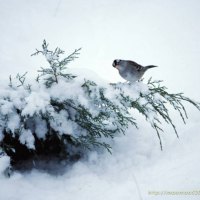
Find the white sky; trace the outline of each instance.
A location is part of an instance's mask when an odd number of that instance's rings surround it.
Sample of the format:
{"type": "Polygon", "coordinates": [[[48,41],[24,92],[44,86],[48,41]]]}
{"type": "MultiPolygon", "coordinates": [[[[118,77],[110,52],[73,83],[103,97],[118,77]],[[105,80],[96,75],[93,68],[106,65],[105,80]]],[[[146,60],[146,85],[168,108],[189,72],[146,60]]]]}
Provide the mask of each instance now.
{"type": "Polygon", "coordinates": [[[44,64],[42,57],[30,57],[35,48],[39,48],[45,38],[53,49],[58,46],[67,52],[65,53],[70,53],[76,48],[82,47],[80,58],[68,66],[71,68],[77,67],[82,69],[88,68],[103,78],[113,82],[122,80],[115,69],[111,65],[113,60],[117,58],[133,60],[144,65],[154,64],[160,67],[150,70],[146,73],[145,77],[153,76],[154,79],[160,79],[165,81],[165,85],[172,91],[183,92],[188,96],[199,99],[200,71],[200,0],[170,0],[166,1],[162,0],[89,0],[84,1],[76,0],[0,0],[0,74],[0,78],[7,78],[10,74],[21,73],[28,71],[31,77],[41,65],[44,64]]]}

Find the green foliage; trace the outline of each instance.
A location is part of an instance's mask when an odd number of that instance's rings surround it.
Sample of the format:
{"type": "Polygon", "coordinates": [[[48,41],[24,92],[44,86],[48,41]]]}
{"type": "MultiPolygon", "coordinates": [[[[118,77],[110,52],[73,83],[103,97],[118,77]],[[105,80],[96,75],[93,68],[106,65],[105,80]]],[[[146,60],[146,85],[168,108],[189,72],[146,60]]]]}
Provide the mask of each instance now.
{"type": "Polygon", "coordinates": [[[134,83],[120,83],[99,85],[94,81],[86,79],[81,80],[77,77],[67,72],[67,65],[79,56],[80,49],[76,50],[65,58],[61,59],[61,55],[65,52],[58,47],[53,51],[49,50],[45,39],[41,50],[37,50],[33,55],[42,54],[47,61],[49,67],[42,67],[36,80],[31,85],[26,83],[26,73],[22,75],[17,74],[15,78],[9,77],[9,88],[6,88],[7,92],[0,99],[0,135],[2,139],[0,143],[0,148],[10,156],[13,166],[27,159],[35,162],[44,159],[53,159],[74,161],[80,158],[84,153],[86,149],[91,149],[102,147],[111,152],[110,140],[120,134],[125,134],[128,127],[133,126],[139,128],[132,111],[136,110],[145,117],[157,134],[160,144],[162,150],[161,132],[163,132],[162,123],[165,122],[171,125],[178,138],[178,134],[169,112],[170,104],[174,110],[178,112],[184,123],[188,117],[186,110],[184,106],[184,102],[188,102],[200,110],[200,104],[183,95],[183,93],[172,94],[168,92],[166,87],[161,85],[162,81],[154,81],[151,79],[145,84],[141,81],[134,83]],[[17,96],[20,101],[16,100],[13,96],[17,96]],[[10,123],[14,120],[19,123],[10,123]]]}
{"type": "MultiPolygon", "coordinates": [[[[189,98],[184,96],[183,93],[175,93],[175,94],[167,92],[167,88],[165,86],[161,86],[161,81],[152,81],[152,79],[148,80],[148,85],[150,92],[148,95],[144,96],[153,107],[152,111],[156,111],[157,115],[159,115],[164,121],[172,126],[178,138],[178,134],[175,126],[169,114],[169,109],[168,111],[167,105],[170,104],[174,109],[176,111],[180,114],[180,116],[184,123],[186,123],[186,120],[188,117],[186,110],[184,106],[184,102],[190,103],[194,106],[199,110],[200,110],[200,105],[199,103],[194,101],[189,98]],[[161,98],[157,101],[156,100],[155,102],[153,97],[157,94],[159,94],[161,98]]],[[[161,123],[158,117],[152,124],[153,128],[155,128],[159,138],[159,140],[160,138],[159,131],[159,130],[163,131],[160,126],[161,123]]],[[[161,149],[162,145],[161,140],[160,140],[161,149]]]]}
{"type": "MultiPolygon", "coordinates": [[[[116,89],[120,90],[120,94],[121,98],[120,101],[123,105],[125,101],[126,103],[127,108],[131,109],[136,109],[142,114],[155,130],[159,139],[160,143],[161,151],[162,149],[162,143],[161,139],[160,132],[163,132],[161,119],[163,119],[166,123],[171,125],[174,130],[178,138],[178,134],[175,126],[170,116],[168,107],[169,103],[173,108],[176,111],[180,114],[180,116],[184,123],[186,123],[186,119],[188,118],[186,110],[184,106],[184,102],[188,102],[194,106],[199,110],[200,110],[200,104],[187,97],[184,96],[183,93],[177,93],[173,94],[167,92],[167,88],[166,87],[161,85],[162,81],[158,80],[159,81],[154,81],[150,78],[147,83],[148,91],[144,93],[141,90],[139,97],[135,100],[128,95],[127,95],[123,92],[123,88],[125,88],[118,84],[112,84],[115,90],[116,89]],[[141,104],[142,100],[144,103],[141,104]]],[[[127,85],[127,83],[126,83],[122,85],[127,85]]],[[[131,86],[130,82],[128,85],[131,86]]]]}
{"type": "Polygon", "coordinates": [[[54,51],[52,51],[48,50],[48,45],[45,40],[43,41],[42,50],[37,50],[36,48],[36,52],[33,54],[31,55],[34,56],[40,54],[41,54],[45,57],[49,64],[49,67],[43,68],[42,66],[40,70],[38,70],[39,74],[36,80],[39,81],[40,78],[44,76],[45,83],[47,87],[52,87],[50,86],[54,83],[58,83],[58,79],[59,77],[63,77],[68,80],[70,80],[76,77],[76,76],[64,72],[66,68],[66,65],[77,58],[80,53],[81,48],[73,50],[75,51],[63,59],[60,60],[60,56],[65,53],[64,52],[64,51],[57,47],[54,51]]]}

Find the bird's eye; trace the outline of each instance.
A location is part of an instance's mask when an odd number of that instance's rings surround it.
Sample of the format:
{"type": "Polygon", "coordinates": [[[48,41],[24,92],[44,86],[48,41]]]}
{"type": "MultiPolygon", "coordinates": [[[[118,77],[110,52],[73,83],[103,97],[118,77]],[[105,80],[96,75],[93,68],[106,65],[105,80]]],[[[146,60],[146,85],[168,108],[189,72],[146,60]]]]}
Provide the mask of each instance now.
{"type": "Polygon", "coordinates": [[[112,66],[115,67],[116,67],[117,64],[118,66],[121,60],[119,59],[115,59],[113,62],[112,66]]]}

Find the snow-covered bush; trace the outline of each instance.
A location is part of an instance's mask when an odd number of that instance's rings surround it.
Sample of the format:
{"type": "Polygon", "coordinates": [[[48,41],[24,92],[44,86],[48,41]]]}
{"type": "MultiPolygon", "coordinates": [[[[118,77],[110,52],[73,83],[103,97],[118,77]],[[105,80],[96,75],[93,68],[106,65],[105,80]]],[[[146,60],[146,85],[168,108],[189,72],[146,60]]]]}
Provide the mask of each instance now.
{"type": "Polygon", "coordinates": [[[53,51],[48,50],[48,45],[44,40],[41,51],[37,50],[33,55],[42,54],[48,62],[49,66],[40,69],[38,77],[30,83],[26,79],[26,72],[23,76],[18,74],[14,79],[10,75],[10,80],[7,86],[0,86],[0,147],[11,159],[11,164],[16,167],[19,162],[23,164],[24,160],[30,160],[33,166],[38,161],[44,159],[50,160],[52,159],[73,161],[79,159],[83,154],[85,149],[92,149],[98,147],[104,147],[110,151],[109,138],[112,138],[122,133],[124,134],[128,126],[132,125],[138,128],[133,109],[138,110],[154,128],[160,141],[160,147],[162,148],[160,133],[163,131],[161,126],[162,119],[171,125],[178,137],[176,129],[169,115],[168,108],[169,104],[178,111],[183,121],[187,118],[187,114],[182,102],[186,101],[192,104],[198,109],[200,109],[199,104],[186,97],[181,93],[175,94],[171,94],[167,92],[165,87],[161,86],[161,81],[155,81],[149,80],[146,84],[141,81],[133,84],[129,83],[116,83],[114,84],[101,82],[97,84],[94,80],[90,80],[80,76],[76,76],[67,72],[66,65],[75,59],[79,54],[80,49],[75,50],[72,54],[61,60],[61,55],[65,52],[58,48],[53,51]]]}

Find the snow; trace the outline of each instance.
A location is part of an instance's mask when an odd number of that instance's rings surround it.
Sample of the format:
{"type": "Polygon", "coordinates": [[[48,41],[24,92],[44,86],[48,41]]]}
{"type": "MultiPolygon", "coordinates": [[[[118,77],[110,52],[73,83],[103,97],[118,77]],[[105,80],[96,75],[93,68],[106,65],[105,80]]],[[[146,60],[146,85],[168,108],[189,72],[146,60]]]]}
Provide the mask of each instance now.
{"type": "MultiPolygon", "coordinates": [[[[125,199],[161,199],[162,195],[154,195],[163,192],[181,192],[198,190],[200,176],[198,172],[200,164],[196,161],[200,159],[199,152],[200,148],[198,142],[200,137],[197,133],[200,124],[199,117],[191,122],[189,120],[189,128],[186,132],[182,126],[178,129],[182,130],[180,140],[174,137],[170,130],[165,126],[166,132],[161,136],[164,146],[164,151],[161,153],[158,139],[156,133],[146,121],[136,112],[130,111],[137,120],[139,130],[130,126],[125,135],[118,135],[113,141],[109,141],[112,145],[112,155],[105,151],[92,151],[79,161],[73,164],[69,164],[65,167],[63,175],[51,175],[43,171],[32,170],[31,172],[25,173],[14,172],[10,178],[4,176],[3,173],[9,165],[9,158],[4,155],[0,157],[0,199],[4,199],[25,200],[29,199],[48,200],[66,199],[73,200],[80,199],[84,200],[103,199],[118,200],[125,199]]],[[[86,76],[81,75],[70,82],[59,79],[58,83],[49,88],[44,87],[42,83],[33,82],[30,90],[25,86],[17,87],[18,83],[14,83],[12,87],[5,86],[0,88],[0,106],[1,119],[0,123],[1,127],[8,127],[14,135],[16,129],[20,129],[19,135],[19,139],[21,143],[26,145],[30,149],[35,149],[33,132],[40,138],[45,138],[47,131],[47,125],[40,114],[48,114],[54,119],[50,121],[50,126],[61,134],[69,134],[75,137],[87,134],[73,121],[75,113],[73,109],[56,111],[49,101],[54,100],[61,102],[71,98],[75,103],[79,103],[83,105],[91,112],[93,116],[97,115],[103,108],[94,107],[92,100],[100,98],[99,93],[100,89],[104,88],[105,92],[105,97],[118,105],[122,110],[127,108],[120,103],[121,93],[125,96],[137,101],[141,92],[144,96],[149,94],[148,86],[142,82],[133,84],[123,83],[118,83],[114,86],[101,80],[95,73],[91,74],[85,70],[86,76]],[[84,82],[91,79],[100,85],[91,86],[91,98],[88,97],[82,86],[84,82]],[[22,110],[21,114],[25,117],[30,117],[26,122],[28,128],[24,129],[20,122],[20,118],[15,108],[22,110]],[[5,115],[8,120],[3,120],[5,115]]],[[[102,124],[110,129],[115,128],[115,115],[114,113],[110,121],[102,121],[102,124]]],[[[153,122],[155,115],[150,105],[147,105],[148,113],[148,121],[153,122]]],[[[154,102],[162,101],[161,95],[154,95],[154,102]]],[[[147,104],[146,99],[140,99],[138,102],[141,106],[147,104]]],[[[169,196],[168,194],[167,199],[178,199],[180,196],[169,196]]],[[[186,195],[180,197],[183,199],[189,198],[186,195]]],[[[3,139],[3,133],[0,132],[0,138],[3,139]]],[[[189,197],[193,199],[194,195],[189,197]]],[[[54,170],[58,170],[56,166],[54,170]]]]}
{"type": "Polygon", "coordinates": [[[38,117],[36,117],[35,120],[36,120],[35,125],[36,123],[35,132],[38,138],[43,138],[44,139],[47,132],[47,126],[46,121],[41,119],[38,117]]]}
{"type": "Polygon", "coordinates": [[[22,129],[22,131],[21,131],[19,139],[21,143],[26,145],[29,149],[35,149],[35,147],[34,143],[35,139],[34,138],[31,130],[29,129],[25,130],[27,129],[22,129]]]}
{"type": "Polygon", "coordinates": [[[14,133],[15,129],[17,129],[18,128],[20,124],[20,120],[19,116],[15,113],[11,113],[13,114],[10,114],[9,119],[7,123],[7,128],[8,126],[10,130],[14,133]]]}
{"type": "Polygon", "coordinates": [[[75,133],[76,133],[77,128],[77,124],[73,121],[68,119],[68,113],[66,111],[62,110],[58,113],[54,113],[53,116],[53,120],[51,120],[51,126],[54,130],[58,131],[60,135],[65,134],[66,134],[66,130],[67,130],[67,134],[71,135],[75,133]]]}
{"type": "Polygon", "coordinates": [[[50,100],[50,97],[48,93],[44,91],[40,90],[38,91],[32,91],[30,95],[29,96],[25,98],[26,106],[23,108],[22,115],[26,115],[33,116],[35,114],[39,114],[39,112],[45,113],[46,112],[46,108],[49,104],[50,100]]]}
{"type": "MultiPolygon", "coordinates": [[[[200,60],[199,53],[199,35],[200,31],[199,18],[200,3],[196,0],[142,1],[135,1],[131,0],[125,1],[88,0],[87,2],[54,0],[32,1],[21,0],[21,1],[0,1],[0,25],[1,29],[0,38],[1,42],[0,57],[1,78],[0,83],[0,112],[6,114],[13,114],[13,106],[20,109],[24,108],[28,92],[19,87],[17,91],[5,89],[5,77],[20,72],[31,71],[30,75],[35,76],[37,66],[43,66],[42,59],[38,59],[38,63],[33,57],[29,57],[35,48],[39,46],[45,37],[52,45],[61,47],[67,51],[82,46],[83,50],[79,59],[72,63],[69,68],[80,67],[77,71],[84,76],[89,72],[84,70],[84,65],[96,72],[95,76],[90,73],[90,81],[94,78],[97,83],[102,82],[102,78],[98,82],[96,74],[112,82],[116,82],[121,80],[117,72],[111,66],[112,60],[116,57],[122,57],[135,60],[145,64],[158,64],[159,68],[145,75],[164,80],[169,89],[177,92],[184,91],[186,95],[199,100],[199,64],[200,60]],[[2,101],[2,96],[7,98],[2,101]]],[[[124,136],[114,138],[112,156],[107,152],[91,152],[87,157],[73,165],[66,167],[66,172],[61,176],[53,176],[46,173],[34,170],[30,173],[24,174],[15,172],[10,178],[5,177],[2,173],[9,164],[9,157],[0,155],[0,200],[56,200],[60,199],[73,200],[123,200],[152,200],[200,199],[199,195],[148,195],[149,191],[161,192],[166,191],[172,192],[199,191],[200,175],[199,171],[200,167],[200,136],[199,132],[200,122],[200,114],[189,108],[189,119],[186,126],[176,120],[176,114],[174,117],[180,138],[176,138],[172,130],[167,127],[162,135],[164,149],[161,153],[156,134],[146,122],[141,119],[139,124],[140,129],[130,128],[124,136]]],[[[32,96],[27,112],[37,112],[38,107],[48,105],[48,96],[39,92],[42,99],[32,96]],[[36,102],[37,106],[30,106],[36,102]],[[46,101],[40,101],[45,97],[46,101]]],[[[36,117],[38,127],[34,127],[38,136],[44,138],[46,131],[46,126],[40,118],[36,117]]],[[[18,120],[11,117],[8,125],[12,131],[18,126],[18,120]]],[[[66,97],[65,87],[60,90],[54,89],[51,93],[66,97]]],[[[24,135],[22,141],[32,146],[33,141],[28,141],[24,135]]],[[[107,92],[106,97],[114,98],[116,93],[107,92]]],[[[38,86],[34,85],[32,89],[37,93],[38,86]]],[[[0,126],[0,141],[3,136],[0,126]]],[[[89,105],[82,95],[84,104],[89,105]]],[[[0,124],[6,123],[0,117],[0,124]]],[[[72,96],[74,91],[78,94],[78,90],[71,90],[72,96]]],[[[135,92],[135,98],[139,95],[135,92]]],[[[160,97],[155,97],[159,101],[160,97]]]]}
{"type": "MultiPolygon", "coordinates": [[[[139,130],[130,126],[125,135],[119,135],[109,142],[113,147],[111,155],[106,151],[92,151],[85,155],[85,157],[73,164],[69,164],[65,167],[63,175],[51,175],[43,171],[32,170],[31,172],[24,173],[14,172],[10,178],[4,176],[3,173],[9,165],[9,158],[5,155],[0,157],[0,199],[10,200],[8,199],[21,200],[33,199],[40,200],[55,200],[59,199],[76,200],[111,199],[109,200],[134,199],[161,199],[162,195],[154,195],[160,192],[181,192],[198,190],[200,177],[198,172],[200,165],[198,161],[200,158],[199,153],[200,147],[198,143],[200,136],[198,133],[200,122],[198,117],[190,121],[187,130],[175,118],[175,124],[179,124],[180,140],[175,137],[175,134],[171,134],[172,130],[165,127],[165,132],[162,136],[164,151],[161,153],[158,139],[156,133],[139,113],[132,111],[132,115],[137,119],[139,130]]],[[[50,99],[55,99],[61,102],[67,99],[72,99],[78,101],[90,110],[95,116],[100,110],[94,108],[81,86],[91,76],[89,72],[87,77],[80,76],[71,82],[66,82],[62,80],[50,88],[46,88],[36,82],[32,86],[30,91],[25,87],[7,87],[5,84],[1,89],[1,113],[8,116],[8,122],[1,121],[1,126],[7,126],[14,133],[15,129],[22,128],[19,137],[20,142],[29,148],[34,150],[34,138],[32,134],[34,131],[39,138],[44,138],[47,131],[47,124],[39,114],[48,112],[54,119],[49,123],[53,129],[58,131],[60,135],[65,134],[72,134],[76,137],[87,133],[80,130],[76,123],[73,122],[74,109],[68,111],[62,110],[56,113],[50,103],[50,99]],[[20,119],[14,108],[22,109],[22,115],[30,117],[26,124],[29,129],[24,129],[20,124],[20,119]],[[71,120],[67,118],[72,115],[71,120]]],[[[97,95],[97,100],[99,97],[99,89],[105,87],[105,97],[112,100],[116,103],[123,109],[119,102],[120,97],[119,93],[122,91],[124,96],[129,96],[134,100],[138,99],[140,93],[148,94],[149,92],[147,85],[141,82],[130,85],[126,83],[118,83],[115,89],[109,84],[96,78],[100,86],[91,87],[93,91],[93,95],[97,95]]],[[[111,129],[112,128],[114,120],[102,122],[111,129]]],[[[167,199],[177,199],[181,196],[167,195],[167,199]]],[[[149,121],[154,120],[154,113],[149,112],[149,121]]],[[[155,101],[159,101],[163,98],[155,94],[155,101]]],[[[146,100],[139,100],[140,105],[147,104],[146,100]]],[[[188,196],[182,194],[181,199],[187,199],[188,196]]],[[[95,77],[93,72],[93,79],[95,82],[95,77]]],[[[195,199],[194,195],[189,199],[195,199]]],[[[55,165],[55,170],[59,170],[55,165]]],[[[2,132],[0,137],[3,138],[2,132]]]]}
{"type": "Polygon", "coordinates": [[[7,167],[9,166],[10,162],[10,158],[9,157],[5,155],[1,155],[0,158],[0,176],[2,179],[2,176],[7,167]]]}
{"type": "MultiPolygon", "coordinates": [[[[163,152],[160,151],[158,142],[152,130],[144,126],[138,131],[133,128],[129,129],[125,136],[117,137],[114,144],[112,156],[108,152],[101,153],[95,152],[91,152],[88,157],[66,168],[66,172],[61,176],[54,176],[34,170],[30,173],[26,174],[15,173],[9,178],[1,177],[0,182],[0,199],[27,200],[55,200],[59,199],[76,200],[90,200],[97,199],[95,200],[107,199],[111,200],[132,199],[136,200],[145,199],[194,199],[198,199],[198,196],[192,195],[170,195],[164,196],[147,194],[150,192],[160,192],[164,191],[173,192],[199,191],[199,182],[200,178],[199,171],[200,164],[198,161],[200,157],[199,153],[200,149],[199,143],[200,135],[198,134],[200,120],[195,123],[189,123],[187,127],[188,131],[181,132],[182,136],[179,140],[171,136],[174,134],[166,133],[169,139],[165,141],[166,144],[163,152]]],[[[7,161],[3,161],[5,166],[7,161]]]]}

